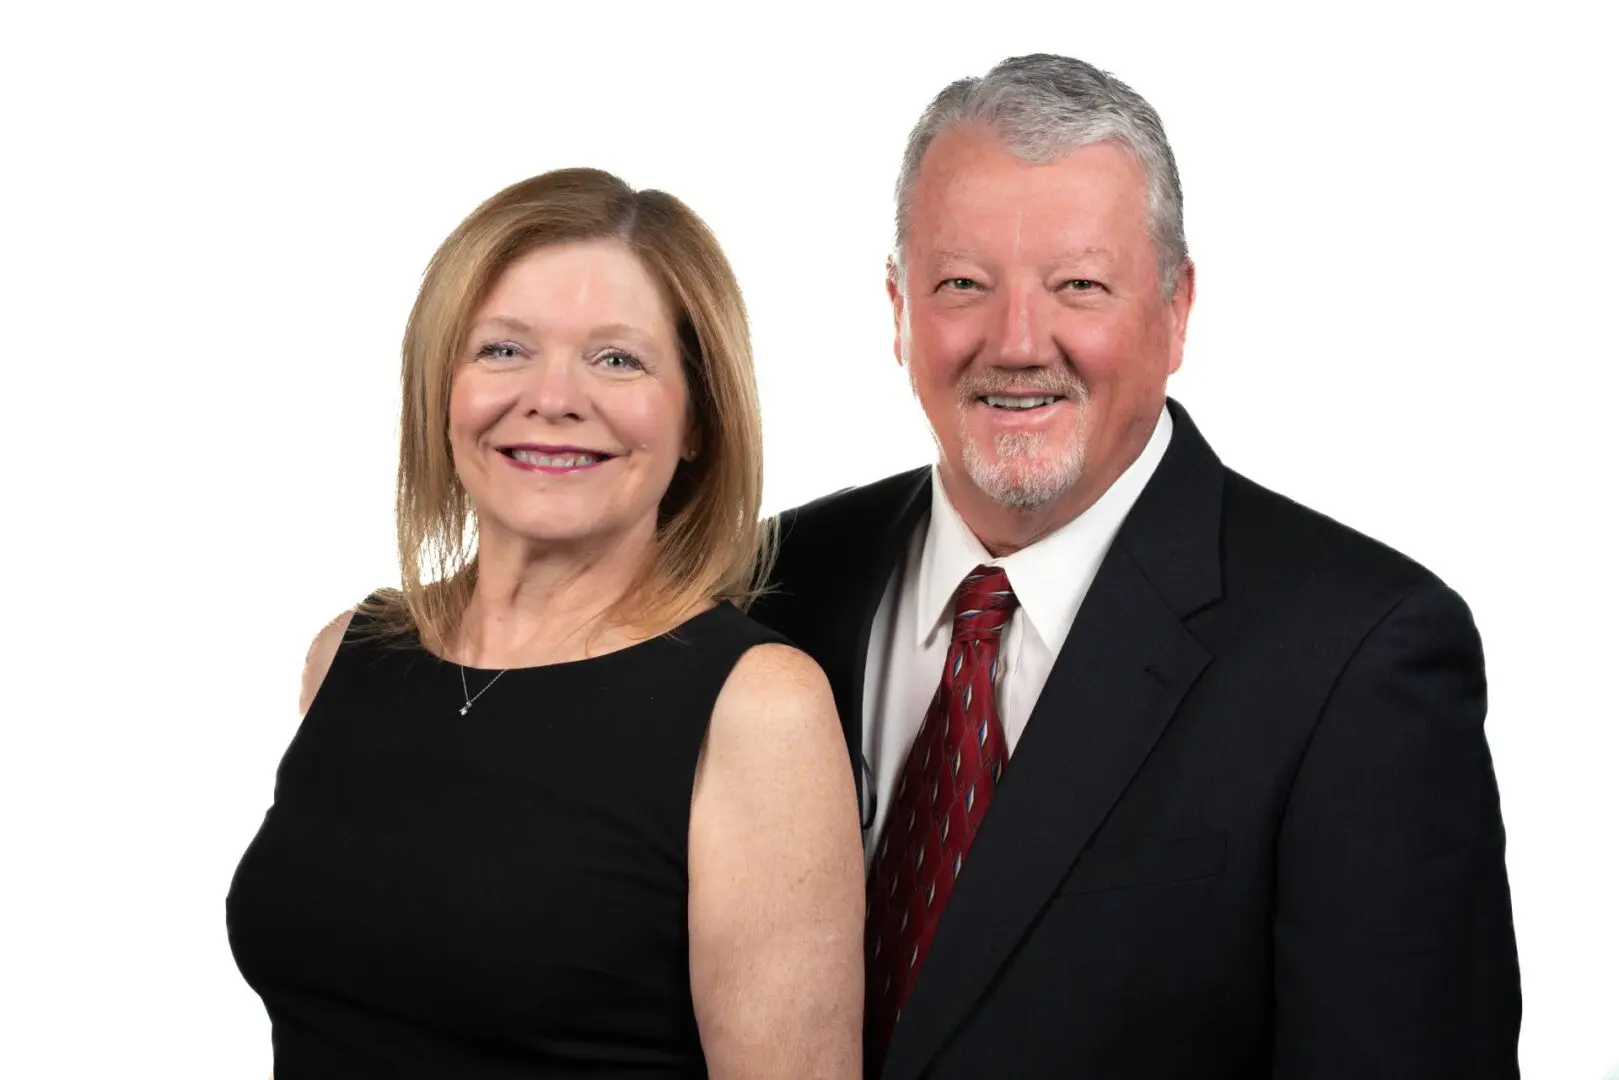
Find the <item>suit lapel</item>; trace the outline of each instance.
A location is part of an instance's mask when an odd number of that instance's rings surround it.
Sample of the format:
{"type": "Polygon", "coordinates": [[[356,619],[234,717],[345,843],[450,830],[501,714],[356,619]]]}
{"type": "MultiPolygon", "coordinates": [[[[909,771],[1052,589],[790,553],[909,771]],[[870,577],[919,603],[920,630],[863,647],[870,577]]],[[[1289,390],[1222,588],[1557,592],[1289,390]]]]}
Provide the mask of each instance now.
{"type": "Polygon", "coordinates": [[[842,617],[830,634],[826,668],[860,788],[863,828],[867,809],[875,803],[863,759],[864,691],[867,656],[875,614],[910,537],[929,511],[932,467],[925,467],[903,477],[896,502],[881,506],[864,534],[851,537],[849,552],[870,544],[871,558],[862,560],[849,559],[850,564],[862,568],[863,576],[849,585],[852,603],[841,607],[842,617]]]}
{"type": "Polygon", "coordinates": [[[1217,552],[1222,469],[1183,411],[1171,402],[1176,431],[1170,450],[1113,544],[1073,624],[965,864],[893,1039],[882,1076],[887,1080],[915,1080],[956,1030],[1036,918],[1155,745],[1184,697],[1212,657],[1183,626],[1182,618],[1217,598],[1220,588],[1217,552]]]}

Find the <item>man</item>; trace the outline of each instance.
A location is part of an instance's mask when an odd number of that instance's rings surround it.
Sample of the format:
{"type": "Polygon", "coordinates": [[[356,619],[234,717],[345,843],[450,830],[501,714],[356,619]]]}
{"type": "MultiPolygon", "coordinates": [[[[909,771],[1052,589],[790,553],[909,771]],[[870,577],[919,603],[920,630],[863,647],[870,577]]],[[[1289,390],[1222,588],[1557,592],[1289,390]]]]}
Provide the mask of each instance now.
{"type": "Polygon", "coordinates": [[[1404,556],[1226,470],[1165,385],[1179,365],[1194,292],[1175,163],[1154,109],[1118,80],[1074,59],[1029,55],[945,88],[912,131],[897,190],[896,247],[888,272],[897,350],[939,444],[938,464],[830,496],[785,514],[774,592],[754,612],[818,658],[831,677],[862,786],[868,854],[868,1075],[893,1080],[1020,1077],[1516,1077],[1520,995],[1497,791],[1486,741],[1484,659],[1468,607],[1436,577],[1404,556]]]}

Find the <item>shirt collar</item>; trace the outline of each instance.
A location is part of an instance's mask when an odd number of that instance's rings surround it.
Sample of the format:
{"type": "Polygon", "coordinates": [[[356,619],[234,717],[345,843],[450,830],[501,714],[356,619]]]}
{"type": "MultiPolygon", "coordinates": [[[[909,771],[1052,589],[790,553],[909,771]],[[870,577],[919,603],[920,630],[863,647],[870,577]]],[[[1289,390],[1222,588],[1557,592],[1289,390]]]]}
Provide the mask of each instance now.
{"type": "Polygon", "coordinates": [[[922,647],[938,628],[953,616],[955,593],[964,577],[979,564],[1003,568],[1032,629],[1051,652],[1058,651],[1116,533],[1164,455],[1172,434],[1172,421],[1166,405],[1142,453],[1088,510],[1035,543],[1003,558],[993,559],[960,517],[945,493],[937,465],[931,471],[932,506],[919,565],[916,622],[918,647],[922,647]]]}

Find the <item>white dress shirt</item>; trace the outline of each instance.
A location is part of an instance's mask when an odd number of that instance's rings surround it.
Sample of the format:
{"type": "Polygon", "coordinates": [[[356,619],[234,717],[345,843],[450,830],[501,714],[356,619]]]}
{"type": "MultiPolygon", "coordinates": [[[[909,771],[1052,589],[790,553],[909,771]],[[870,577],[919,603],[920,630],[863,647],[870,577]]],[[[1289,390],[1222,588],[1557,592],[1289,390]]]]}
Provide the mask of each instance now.
{"type": "Polygon", "coordinates": [[[1037,542],[1002,558],[992,558],[948,501],[936,465],[932,472],[932,503],[926,526],[917,528],[889,581],[871,627],[863,692],[863,751],[876,796],[875,817],[865,839],[868,862],[891,800],[890,794],[942,676],[951,634],[955,594],[965,576],[978,564],[1003,567],[1019,603],[1002,635],[995,696],[1009,751],[1013,753],[1082,602],[1117,531],[1164,455],[1172,434],[1172,422],[1166,406],[1143,452],[1088,510],[1037,542]]]}

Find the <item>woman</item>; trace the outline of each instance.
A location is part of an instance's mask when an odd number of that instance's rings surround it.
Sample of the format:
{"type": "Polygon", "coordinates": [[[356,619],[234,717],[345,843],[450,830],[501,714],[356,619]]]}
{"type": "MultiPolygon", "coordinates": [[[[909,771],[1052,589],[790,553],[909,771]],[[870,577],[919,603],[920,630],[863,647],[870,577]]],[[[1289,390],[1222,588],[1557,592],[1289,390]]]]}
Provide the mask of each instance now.
{"type": "Polygon", "coordinates": [[[484,203],[447,239],[430,264],[405,335],[397,515],[403,588],[375,594],[315,638],[304,677],[302,724],[278,770],[274,803],[236,872],[226,906],[232,949],[272,1019],[276,1077],[857,1077],[859,1068],[863,867],[852,775],[826,680],[814,662],[741,613],[762,577],[761,438],[743,305],[729,266],[708,230],[680,201],[593,170],[561,170],[518,183],[484,203]]]}

